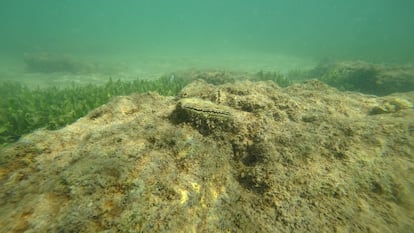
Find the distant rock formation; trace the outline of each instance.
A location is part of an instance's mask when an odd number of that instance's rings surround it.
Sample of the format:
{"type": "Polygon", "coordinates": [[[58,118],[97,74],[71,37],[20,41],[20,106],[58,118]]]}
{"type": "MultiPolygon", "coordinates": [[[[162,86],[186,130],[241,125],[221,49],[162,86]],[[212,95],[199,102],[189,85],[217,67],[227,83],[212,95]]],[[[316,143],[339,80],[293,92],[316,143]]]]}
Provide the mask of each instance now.
{"type": "Polygon", "coordinates": [[[342,62],[332,62],[322,63],[307,73],[305,75],[311,78],[316,78],[330,85],[342,90],[357,91],[368,94],[373,94],[381,96],[388,95],[395,92],[403,92],[414,91],[414,65],[412,64],[405,65],[389,64],[377,64],[360,61],[344,61],[342,62]]]}

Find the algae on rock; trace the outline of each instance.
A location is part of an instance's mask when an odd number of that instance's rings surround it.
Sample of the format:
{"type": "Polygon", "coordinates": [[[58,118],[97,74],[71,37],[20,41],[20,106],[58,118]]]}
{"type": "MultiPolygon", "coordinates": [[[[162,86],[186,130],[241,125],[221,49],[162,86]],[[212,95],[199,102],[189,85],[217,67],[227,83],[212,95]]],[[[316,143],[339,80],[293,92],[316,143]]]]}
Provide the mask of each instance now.
{"type": "Polygon", "coordinates": [[[202,81],[196,81],[184,88],[177,97],[163,97],[155,93],[139,94],[114,98],[111,102],[96,109],[74,123],[56,131],[40,130],[25,136],[16,143],[1,150],[0,165],[0,232],[245,232],[333,232],[337,231],[408,232],[414,227],[414,184],[413,175],[414,137],[412,130],[414,123],[414,109],[403,107],[389,114],[372,114],[373,110],[384,103],[384,98],[399,98],[398,103],[413,103],[414,93],[381,98],[354,93],[340,92],[318,81],[311,81],[282,88],[271,82],[238,82],[220,85],[208,84],[202,81]]]}

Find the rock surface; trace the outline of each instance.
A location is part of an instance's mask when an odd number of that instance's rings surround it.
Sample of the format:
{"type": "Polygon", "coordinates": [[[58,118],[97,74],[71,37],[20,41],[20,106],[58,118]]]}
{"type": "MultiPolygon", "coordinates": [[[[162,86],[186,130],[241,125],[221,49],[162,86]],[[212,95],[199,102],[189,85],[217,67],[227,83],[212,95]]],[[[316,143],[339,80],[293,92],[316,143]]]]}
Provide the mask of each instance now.
{"type": "Polygon", "coordinates": [[[198,80],[189,85],[176,97],[163,97],[153,93],[118,97],[109,103],[96,109],[75,123],[57,131],[38,130],[0,152],[0,232],[410,232],[414,226],[414,108],[414,93],[382,97],[340,92],[317,81],[311,81],[282,89],[271,82],[240,82],[215,86],[198,80]]]}
{"type": "Polygon", "coordinates": [[[414,91],[414,65],[412,64],[403,65],[391,64],[377,64],[360,61],[344,61],[340,62],[332,62],[322,63],[310,71],[305,75],[311,78],[317,78],[322,81],[341,90],[356,91],[368,94],[372,94],[382,96],[397,92],[405,92],[414,91]]]}

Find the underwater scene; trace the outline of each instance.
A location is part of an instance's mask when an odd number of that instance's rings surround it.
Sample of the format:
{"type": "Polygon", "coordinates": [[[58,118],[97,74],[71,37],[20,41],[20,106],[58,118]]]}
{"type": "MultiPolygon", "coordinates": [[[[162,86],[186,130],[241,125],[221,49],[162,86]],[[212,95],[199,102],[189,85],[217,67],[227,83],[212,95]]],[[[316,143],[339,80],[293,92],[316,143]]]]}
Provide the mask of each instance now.
{"type": "Polygon", "coordinates": [[[0,8],[0,233],[45,232],[370,232],[413,232],[414,221],[414,1],[405,0],[293,1],[189,0],[59,0],[1,0],[0,8]]]}

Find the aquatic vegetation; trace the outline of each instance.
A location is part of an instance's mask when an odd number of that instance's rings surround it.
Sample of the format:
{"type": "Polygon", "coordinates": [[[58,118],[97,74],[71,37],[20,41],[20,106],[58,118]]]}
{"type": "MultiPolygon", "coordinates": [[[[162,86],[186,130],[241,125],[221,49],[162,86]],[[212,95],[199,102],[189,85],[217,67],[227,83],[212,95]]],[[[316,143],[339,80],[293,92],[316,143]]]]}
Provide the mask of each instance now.
{"type": "MultiPolygon", "coordinates": [[[[414,111],[406,109],[410,105],[403,95],[377,97],[339,91],[316,80],[281,88],[270,81],[260,82],[244,81],[215,85],[199,80],[184,87],[178,95],[165,97],[154,93],[136,94],[114,98],[74,123],[57,131],[39,130],[23,137],[20,141],[1,150],[0,163],[0,214],[3,228],[8,232],[34,230],[38,232],[224,232],[335,232],[338,225],[357,233],[361,228],[373,232],[409,232],[413,199],[412,178],[414,138],[412,134],[414,111]],[[370,113],[378,106],[383,106],[385,110],[401,110],[397,115],[389,111],[375,117],[370,113]]],[[[120,84],[115,88],[129,88],[120,84]]]]}
{"type": "Polygon", "coordinates": [[[292,84],[292,80],[290,79],[286,76],[278,72],[270,72],[260,71],[254,76],[253,80],[256,81],[265,81],[270,80],[278,84],[279,86],[284,87],[288,86],[292,84]]]}
{"type": "Polygon", "coordinates": [[[396,92],[405,92],[414,90],[414,67],[409,65],[389,65],[369,63],[360,61],[353,62],[332,62],[322,63],[309,72],[307,76],[311,78],[316,78],[328,84],[341,90],[356,91],[369,94],[373,94],[381,96],[387,95],[396,92]]]}
{"type": "Polygon", "coordinates": [[[168,75],[168,77],[172,77],[179,78],[185,80],[189,82],[195,80],[202,79],[208,83],[218,85],[218,84],[233,83],[237,81],[245,80],[256,81],[272,81],[279,85],[279,86],[284,87],[291,85],[293,83],[291,79],[285,75],[280,72],[274,71],[260,71],[256,73],[251,73],[231,71],[215,70],[209,70],[205,71],[201,70],[185,70],[187,71],[176,72],[172,74],[168,75]]]}
{"type": "Polygon", "coordinates": [[[21,135],[28,133],[40,128],[57,129],[71,123],[84,116],[93,109],[108,102],[113,96],[127,95],[134,93],[141,93],[152,91],[168,96],[174,96],[187,84],[192,81],[198,79],[204,79],[207,83],[222,82],[230,82],[243,79],[255,81],[271,80],[283,87],[292,84],[286,77],[279,73],[275,72],[260,72],[254,75],[246,74],[239,74],[235,79],[233,74],[228,72],[210,71],[212,72],[186,73],[175,75],[166,75],[154,80],[115,81],[111,79],[102,85],[97,85],[91,84],[84,86],[73,84],[65,88],[52,87],[41,89],[31,89],[21,83],[15,82],[0,82],[0,145],[13,142],[20,138],[21,135]],[[228,75],[232,79],[225,79],[228,75]]]}
{"type": "Polygon", "coordinates": [[[111,79],[103,85],[96,85],[90,84],[86,86],[81,86],[73,84],[69,87],[63,89],[56,87],[52,87],[44,89],[30,89],[26,86],[17,82],[4,82],[0,83],[0,145],[16,141],[22,135],[31,132],[38,128],[57,129],[73,122],[85,115],[91,110],[103,104],[108,102],[111,97],[122,95],[128,95],[132,93],[141,93],[151,91],[155,91],[162,95],[174,95],[178,93],[186,83],[182,80],[177,78],[173,80],[163,77],[156,80],[115,81],[111,79]]]}

